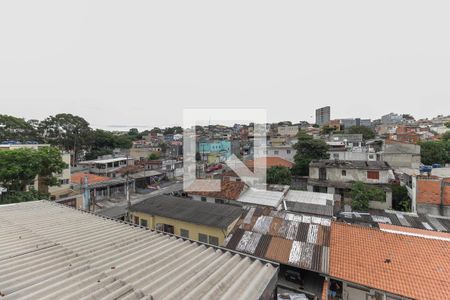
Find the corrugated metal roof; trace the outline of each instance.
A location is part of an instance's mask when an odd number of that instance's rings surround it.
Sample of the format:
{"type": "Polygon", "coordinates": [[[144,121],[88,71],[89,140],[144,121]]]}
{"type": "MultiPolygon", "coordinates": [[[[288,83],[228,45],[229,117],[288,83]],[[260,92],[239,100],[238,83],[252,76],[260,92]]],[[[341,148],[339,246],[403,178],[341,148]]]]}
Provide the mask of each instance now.
{"type": "Polygon", "coordinates": [[[446,232],[450,232],[450,220],[444,217],[421,214],[410,213],[406,213],[395,211],[372,210],[368,212],[341,212],[338,217],[338,220],[372,227],[378,227],[378,224],[389,224],[413,228],[446,232]]]}
{"type": "Polygon", "coordinates": [[[248,253],[260,257],[301,268],[323,273],[328,273],[328,250],[322,250],[329,246],[331,220],[328,218],[274,211],[269,209],[248,209],[236,224],[233,235],[226,244],[227,248],[248,253]]]}
{"type": "Polygon", "coordinates": [[[276,274],[277,267],[267,262],[230,252],[223,249],[148,230],[63,206],[55,203],[44,201],[36,201],[24,203],[0,206],[0,291],[4,299],[180,299],[259,299],[276,274]]]}

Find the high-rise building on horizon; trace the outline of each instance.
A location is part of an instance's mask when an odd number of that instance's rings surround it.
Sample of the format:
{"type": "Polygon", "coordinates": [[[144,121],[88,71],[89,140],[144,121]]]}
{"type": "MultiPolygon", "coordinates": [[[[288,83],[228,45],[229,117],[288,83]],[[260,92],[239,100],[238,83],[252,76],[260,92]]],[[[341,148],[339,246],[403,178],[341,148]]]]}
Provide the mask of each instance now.
{"type": "Polygon", "coordinates": [[[325,124],[329,122],[331,118],[331,110],[330,106],[326,106],[318,109],[316,109],[316,123],[317,125],[321,125],[325,124]]]}

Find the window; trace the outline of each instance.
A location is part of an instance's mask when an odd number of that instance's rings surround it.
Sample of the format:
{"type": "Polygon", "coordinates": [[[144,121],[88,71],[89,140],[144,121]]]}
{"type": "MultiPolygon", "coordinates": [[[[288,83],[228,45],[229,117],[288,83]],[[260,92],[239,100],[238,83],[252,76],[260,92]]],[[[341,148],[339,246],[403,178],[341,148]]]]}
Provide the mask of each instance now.
{"type": "Polygon", "coordinates": [[[201,201],[206,202],[207,201],[206,197],[201,197],[201,201]]]}
{"type": "Polygon", "coordinates": [[[219,241],[217,237],[213,236],[209,236],[209,244],[217,246],[219,245],[219,241]]]}
{"type": "Polygon", "coordinates": [[[339,154],[337,153],[333,153],[333,158],[335,159],[339,159],[339,154]]]}
{"type": "Polygon", "coordinates": [[[286,150],[287,152],[287,154],[291,154],[291,150],[286,150]]]}
{"type": "Polygon", "coordinates": [[[139,217],[138,216],[134,216],[134,223],[138,225],[139,225],[139,217]]]}
{"type": "Polygon", "coordinates": [[[226,202],[224,200],[220,199],[215,199],[215,203],[218,204],[223,204],[226,202]]]}
{"type": "Polygon", "coordinates": [[[180,229],[180,234],[182,237],[189,238],[189,230],[184,229],[180,229]]]}
{"type": "Polygon", "coordinates": [[[147,221],[148,220],[144,219],[139,220],[141,221],[141,226],[147,227],[148,225],[147,221]]]}
{"type": "Polygon", "coordinates": [[[367,171],[367,178],[370,179],[379,179],[379,171],[367,171]]]}
{"type": "Polygon", "coordinates": [[[199,241],[201,242],[208,243],[208,236],[205,234],[199,233],[198,238],[199,241]]]}
{"type": "Polygon", "coordinates": [[[279,151],[278,150],[274,150],[274,154],[277,155],[279,154],[279,151]]]}
{"type": "Polygon", "coordinates": [[[346,170],[342,170],[342,176],[346,176],[346,170]]]}

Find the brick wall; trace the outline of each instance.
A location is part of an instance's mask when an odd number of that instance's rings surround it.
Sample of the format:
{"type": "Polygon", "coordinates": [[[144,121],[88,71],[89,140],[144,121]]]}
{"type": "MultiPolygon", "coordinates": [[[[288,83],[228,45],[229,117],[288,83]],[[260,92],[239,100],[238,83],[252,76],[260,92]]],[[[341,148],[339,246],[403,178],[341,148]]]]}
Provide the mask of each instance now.
{"type": "Polygon", "coordinates": [[[441,179],[433,176],[428,177],[424,176],[418,176],[417,181],[417,193],[416,200],[417,204],[434,204],[439,205],[441,200],[441,179]]]}

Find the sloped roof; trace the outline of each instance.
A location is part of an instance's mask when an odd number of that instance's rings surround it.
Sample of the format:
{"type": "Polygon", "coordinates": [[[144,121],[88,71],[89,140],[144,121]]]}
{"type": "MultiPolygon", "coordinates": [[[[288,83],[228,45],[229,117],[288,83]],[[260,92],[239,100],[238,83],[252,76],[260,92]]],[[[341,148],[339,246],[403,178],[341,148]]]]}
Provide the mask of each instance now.
{"type": "Polygon", "coordinates": [[[232,235],[227,238],[226,245],[227,248],[242,252],[288,265],[321,273],[328,274],[328,259],[330,232],[330,226],[331,222],[330,218],[325,218],[308,215],[304,215],[272,210],[268,208],[254,207],[247,210],[236,225],[232,235]]]}
{"type": "Polygon", "coordinates": [[[83,184],[85,176],[86,177],[88,178],[88,184],[95,184],[95,183],[111,181],[113,179],[108,177],[95,175],[93,174],[82,172],[78,172],[71,175],[71,182],[74,184],[83,184]]]}
{"type": "Polygon", "coordinates": [[[249,160],[245,161],[245,165],[250,168],[253,168],[255,164],[257,165],[265,160],[266,168],[269,168],[277,166],[291,168],[295,165],[291,162],[280,157],[273,157],[269,156],[267,157],[261,157],[257,158],[254,160],[249,160]]]}
{"type": "Polygon", "coordinates": [[[417,299],[450,299],[450,276],[450,242],[384,232],[378,229],[333,222],[331,228],[330,255],[330,276],[354,283],[405,297],[417,299]]]}
{"type": "Polygon", "coordinates": [[[233,200],[237,200],[240,196],[245,187],[245,183],[241,182],[233,181],[221,181],[221,190],[216,192],[208,191],[203,191],[208,189],[206,186],[202,184],[202,182],[197,180],[193,182],[193,183],[189,188],[189,194],[217,198],[215,199],[233,200]]]}
{"type": "Polygon", "coordinates": [[[48,201],[34,201],[23,203],[0,206],[0,270],[0,290],[4,299],[60,299],[64,298],[79,299],[86,298],[97,299],[260,299],[266,288],[271,288],[277,273],[277,265],[219,248],[148,230],[74,209],[48,201]]]}
{"type": "Polygon", "coordinates": [[[220,228],[225,228],[239,218],[243,212],[241,208],[235,206],[198,201],[179,197],[160,195],[143,201],[130,207],[131,211],[135,211],[174,219],[192,223],[220,228]]]}

